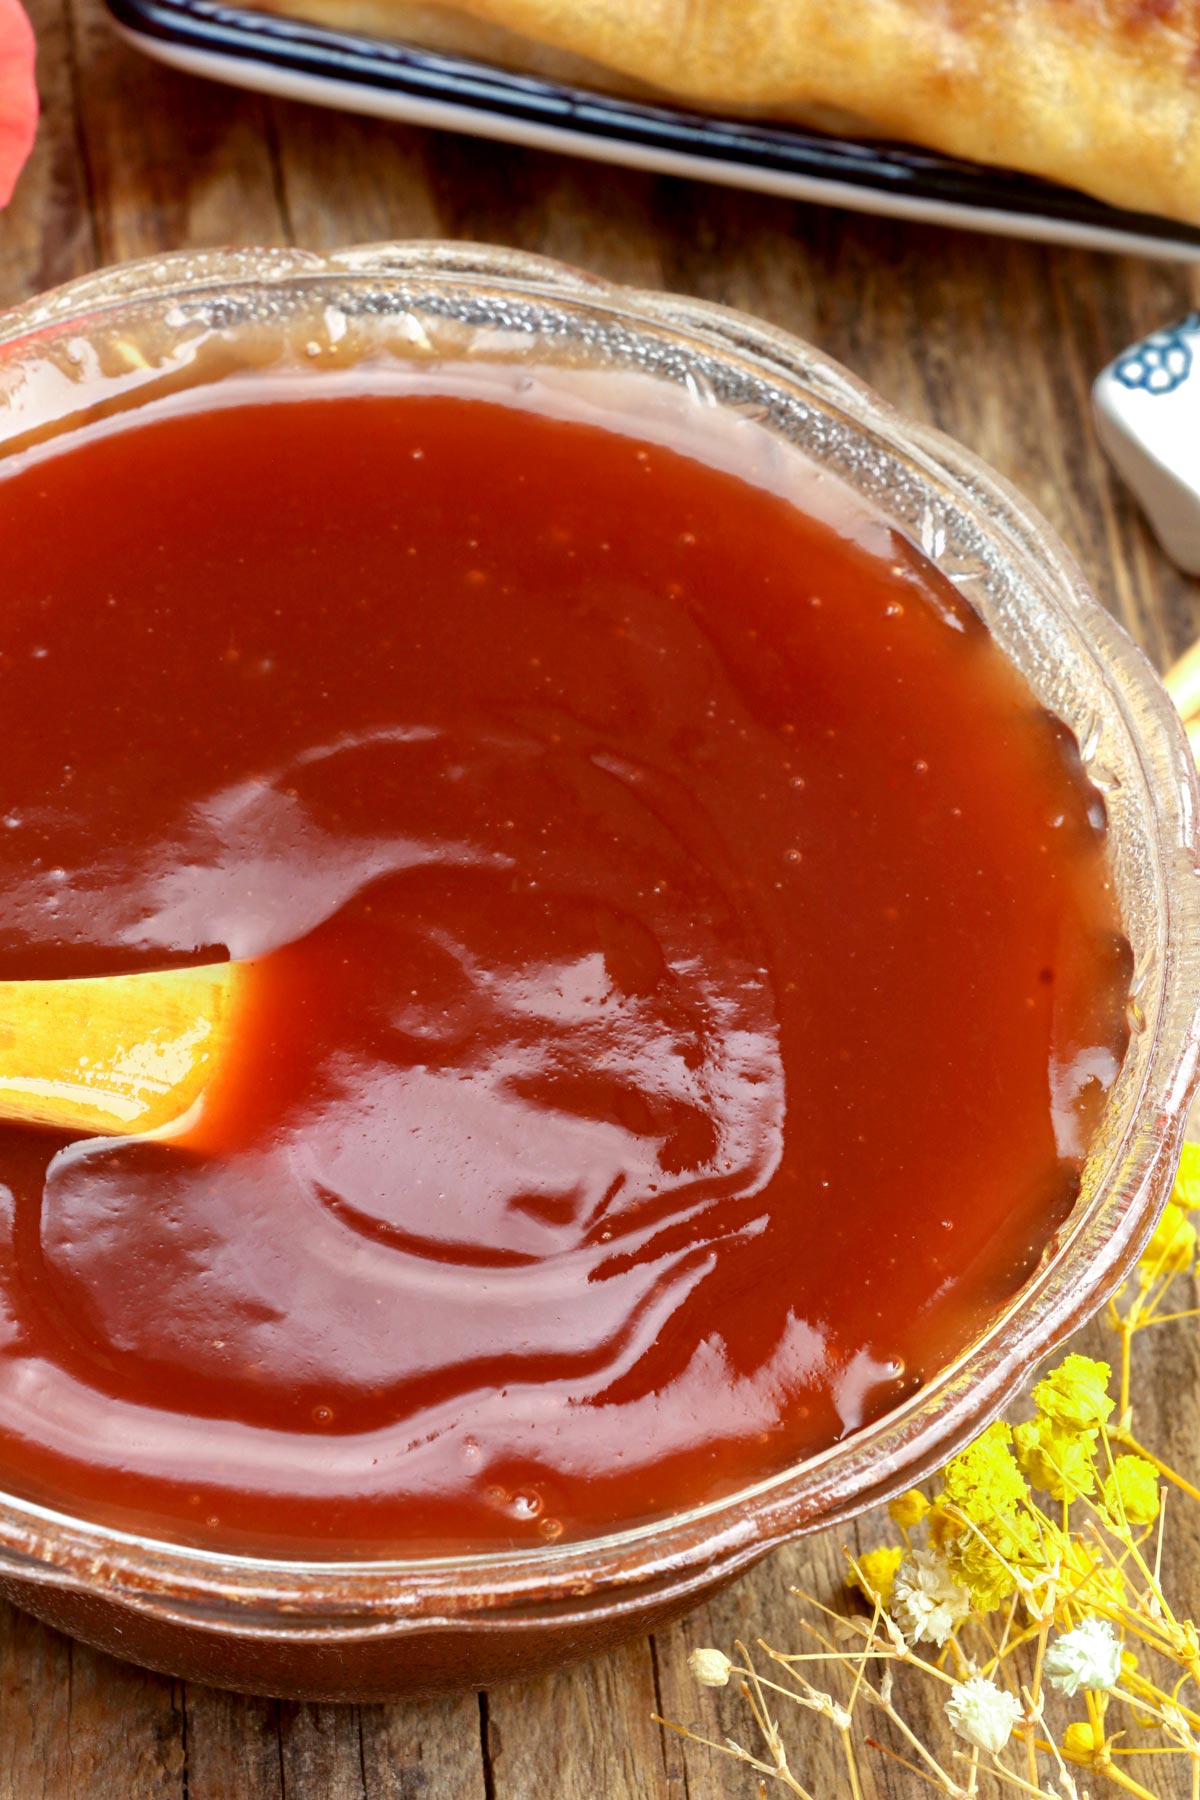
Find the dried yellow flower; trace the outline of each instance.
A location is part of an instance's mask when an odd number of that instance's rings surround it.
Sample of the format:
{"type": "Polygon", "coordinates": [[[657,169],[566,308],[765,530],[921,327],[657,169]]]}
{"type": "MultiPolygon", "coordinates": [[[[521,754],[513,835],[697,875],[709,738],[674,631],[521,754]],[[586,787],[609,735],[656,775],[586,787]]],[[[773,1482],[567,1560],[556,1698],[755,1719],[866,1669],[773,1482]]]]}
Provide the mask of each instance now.
{"type": "Polygon", "coordinates": [[[1073,1722],[1066,1727],[1061,1744],[1062,1754],[1067,1761],[1080,1765],[1089,1766],[1094,1762],[1096,1750],[1103,1739],[1099,1739],[1092,1725],[1084,1722],[1073,1722]]]}
{"type": "Polygon", "coordinates": [[[1074,1623],[1080,1608],[1085,1607],[1090,1611],[1120,1608],[1125,1596],[1126,1584],[1122,1573],[1097,1552],[1093,1552],[1079,1540],[1073,1538],[1062,1541],[1058,1595],[1059,1603],[1054,1614],[1058,1624],[1068,1626],[1074,1623]]]}
{"type": "Polygon", "coordinates": [[[1095,1491],[1096,1479],[1093,1459],[1097,1433],[1093,1430],[1082,1432],[1064,1429],[1046,1415],[1040,1413],[1035,1420],[1018,1425],[1014,1431],[1014,1444],[1019,1465],[1033,1487],[1047,1493],[1057,1500],[1071,1502],[1095,1491]]]}
{"type": "Polygon", "coordinates": [[[1017,1591],[1019,1574],[1035,1581],[1055,1554],[1060,1534],[1050,1525],[1040,1525],[1033,1513],[1023,1507],[1006,1514],[996,1514],[973,1532],[965,1532],[945,1547],[946,1562],[972,1598],[972,1606],[982,1613],[992,1613],[1017,1591]]]}
{"type": "Polygon", "coordinates": [[[856,1558],[856,1565],[846,1577],[847,1586],[859,1590],[871,1604],[877,1599],[885,1608],[891,1605],[896,1571],[905,1555],[901,1546],[889,1547],[884,1546],[870,1551],[856,1558]]]}
{"type": "Polygon", "coordinates": [[[1115,1404],[1106,1392],[1111,1373],[1110,1365],[1076,1354],[1071,1354],[1034,1387],[1031,1395],[1038,1410],[1064,1431],[1090,1431],[1105,1423],[1115,1404]]]}
{"type": "Polygon", "coordinates": [[[973,1610],[986,1613],[1004,1604],[1016,1590],[1016,1580],[1012,1568],[989,1543],[971,1532],[946,1548],[946,1560],[955,1580],[969,1593],[973,1610]]]}
{"type": "Polygon", "coordinates": [[[1187,1270],[1196,1254],[1197,1230],[1181,1206],[1172,1200],[1168,1202],[1149,1242],[1139,1261],[1140,1277],[1144,1284],[1162,1275],[1178,1273],[1187,1270]]]}
{"type": "Polygon", "coordinates": [[[933,1548],[942,1549],[962,1535],[964,1529],[962,1520],[939,1500],[934,1500],[926,1519],[929,1541],[933,1548]]]}
{"type": "Polygon", "coordinates": [[[1013,1434],[1011,1428],[1001,1421],[994,1421],[971,1445],[952,1460],[943,1471],[944,1490],[941,1499],[954,1505],[968,1518],[982,1526],[997,1516],[1008,1513],[1028,1499],[1028,1489],[1010,1449],[1013,1434]]]}
{"type": "Polygon", "coordinates": [[[887,1510],[893,1522],[901,1529],[910,1530],[921,1524],[930,1510],[930,1502],[920,1490],[914,1488],[908,1490],[889,1502],[887,1510]]]}
{"type": "Polygon", "coordinates": [[[1102,1491],[1105,1508],[1118,1529],[1123,1519],[1130,1524],[1149,1525],[1157,1519],[1161,1505],[1158,1472],[1145,1458],[1131,1454],[1119,1456],[1114,1463],[1112,1473],[1104,1482],[1102,1491]]]}
{"type": "Polygon", "coordinates": [[[974,1608],[985,1613],[1004,1603],[1017,1588],[1016,1572],[1044,1560],[1041,1532],[1031,1510],[1029,1489],[1009,1445],[1013,1440],[1012,1428],[997,1421],[943,1470],[945,1486],[929,1516],[930,1538],[941,1548],[955,1579],[968,1590],[974,1608]]]}
{"type": "Polygon", "coordinates": [[[1200,1143],[1189,1142],[1184,1145],[1171,1199],[1186,1212],[1200,1207],[1200,1143]]]}

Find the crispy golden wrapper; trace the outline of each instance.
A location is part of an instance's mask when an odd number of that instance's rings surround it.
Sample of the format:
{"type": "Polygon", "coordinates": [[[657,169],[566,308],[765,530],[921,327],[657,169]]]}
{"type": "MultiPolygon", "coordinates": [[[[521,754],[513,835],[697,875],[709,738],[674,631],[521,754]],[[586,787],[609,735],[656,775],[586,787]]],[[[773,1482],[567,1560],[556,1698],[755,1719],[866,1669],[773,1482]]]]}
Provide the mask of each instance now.
{"type": "Polygon", "coordinates": [[[1114,204],[1200,223],[1200,0],[453,0],[261,0],[272,9],[335,26],[477,56],[514,68],[621,92],[671,99],[697,109],[796,121],[851,133],[916,142],[964,158],[1026,171],[1080,188],[1114,204]]]}

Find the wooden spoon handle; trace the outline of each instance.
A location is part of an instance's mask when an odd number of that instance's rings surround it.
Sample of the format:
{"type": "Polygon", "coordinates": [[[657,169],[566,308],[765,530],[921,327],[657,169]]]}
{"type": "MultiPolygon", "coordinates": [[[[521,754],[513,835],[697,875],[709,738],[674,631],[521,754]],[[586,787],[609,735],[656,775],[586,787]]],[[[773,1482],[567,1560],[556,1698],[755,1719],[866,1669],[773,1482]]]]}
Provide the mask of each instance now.
{"type": "Polygon", "coordinates": [[[223,1045],[231,1032],[235,1001],[242,983],[242,965],[230,963],[169,971],[77,980],[0,982],[0,1116],[89,1134],[140,1135],[179,1120],[193,1106],[216,1069],[223,1045]]]}
{"type": "Polygon", "coordinates": [[[1188,726],[1192,726],[1200,715],[1200,641],[1189,649],[1172,667],[1164,677],[1164,682],[1174,702],[1188,726]]]}

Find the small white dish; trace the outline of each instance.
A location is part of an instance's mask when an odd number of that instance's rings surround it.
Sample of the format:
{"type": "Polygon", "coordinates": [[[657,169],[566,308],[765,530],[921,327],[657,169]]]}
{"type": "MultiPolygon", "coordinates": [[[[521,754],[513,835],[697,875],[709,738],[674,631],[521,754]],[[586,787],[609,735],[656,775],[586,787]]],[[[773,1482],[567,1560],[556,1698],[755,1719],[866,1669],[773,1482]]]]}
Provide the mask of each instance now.
{"type": "Polygon", "coordinates": [[[1099,375],[1092,390],[1097,433],[1113,464],[1139,500],[1165,552],[1184,572],[1200,576],[1200,314],[1198,310],[1171,326],[1153,332],[1124,351],[1099,375]]]}

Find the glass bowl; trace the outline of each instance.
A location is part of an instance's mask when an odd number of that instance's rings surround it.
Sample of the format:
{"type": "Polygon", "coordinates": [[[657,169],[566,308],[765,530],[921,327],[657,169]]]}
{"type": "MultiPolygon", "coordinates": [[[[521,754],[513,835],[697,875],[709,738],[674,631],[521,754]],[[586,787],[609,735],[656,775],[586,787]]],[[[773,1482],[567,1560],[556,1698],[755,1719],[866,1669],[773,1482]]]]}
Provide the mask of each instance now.
{"type": "Polygon", "coordinates": [[[1148,663],[1096,601],[1054,534],[1004,482],[936,431],[905,421],[844,370],[798,340],[732,312],[676,297],[625,290],[540,259],[471,245],[372,246],[327,256],[271,250],[174,256],[107,271],[0,316],[0,460],[90,417],[268,364],[342,371],[368,357],[380,369],[504,364],[551,381],[557,371],[634,379],[664,417],[702,401],[714,441],[754,433],[785,481],[789,459],[802,454],[850,486],[924,549],[978,610],[1041,701],[1075,732],[1091,780],[1105,795],[1118,900],[1133,950],[1130,1047],[1089,1157],[1078,1202],[1023,1287],[960,1354],[911,1399],[844,1441],[739,1493],[596,1540],[424,1560],[337,1562],[234,1557],[142,1538],[0,1494],[0,1591],[45,1619],[117,1654],[206,1683],[297,1696],[370,1699],[406,1690],[488,1684],[592,1654],[684,1611],[783,1541],[842,1522],[924,1476],[984,1426],[1042,1357],[1095,1309],[1130,1270],[1168,1191],[1196,1075],[1200,1005],[1200,882],[1197,878],[1197,780],[1180,721],[1148,663]]]}

